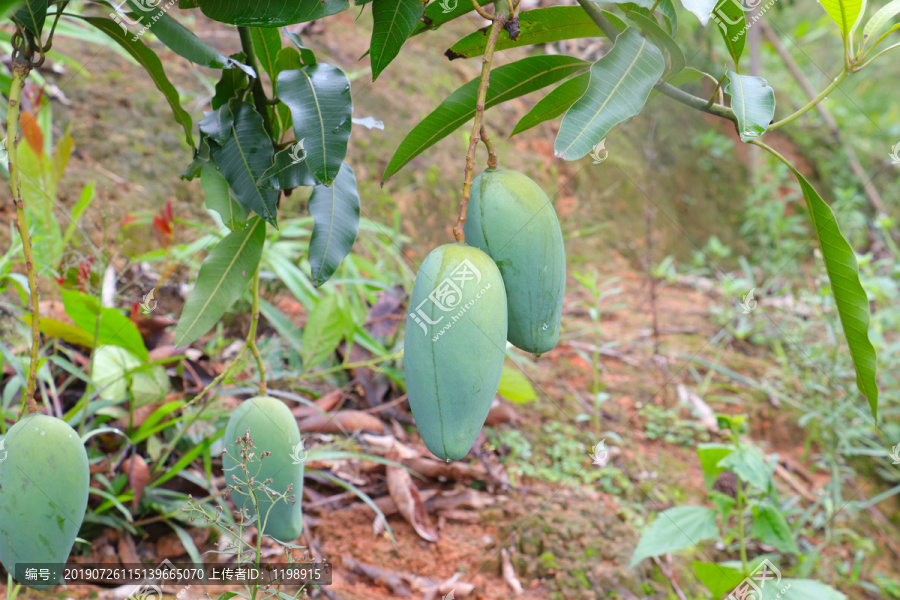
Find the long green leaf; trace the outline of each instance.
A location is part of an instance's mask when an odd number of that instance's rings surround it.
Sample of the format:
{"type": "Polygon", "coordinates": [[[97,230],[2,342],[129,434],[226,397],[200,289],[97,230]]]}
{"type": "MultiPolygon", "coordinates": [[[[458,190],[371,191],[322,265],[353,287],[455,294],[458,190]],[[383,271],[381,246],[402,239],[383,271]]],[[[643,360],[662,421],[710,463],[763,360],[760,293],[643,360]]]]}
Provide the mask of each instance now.
{"type": "MultiPolygon", "coordinates": [[[[519,21],[520,33],[515,41],[511,40],[507,31],[503,29],[497,44],[497,50],[585,37],[602,37],[603,35],[599,28],[580,6],[557,6],[530,10],[521,13],[519,21]]],[[[452,60],[458,58],[469,58],[483,55],[487,44],[486,31],[490,28],[484,28],[465,37],[446,51],[446,56],[452,60]]]]}
{"type": "Polygon", "coordinates": [[[664,30],[653,18],[639,12],[629,10],[626,14],[635,24],[639,26],[644,34],[648,36],[658,48],[665,48],[670,60],[670,66],[667,72],[666,80],[676,75],[684,69],[686,65],[686,59],[684,53],[669,33],[664,30]]]}
{"type": "Polygon", "coordinates": [[[230,186],[235,198],[245,209],[254,211],[266,221],[275,226],[277,221],[277,192],[262,188],[256,183],[273,163],[274,151],[271,141],[265,130],[262,119],[249,103],[239,103],[233,111],[234,120],[231,129],[231,134],[223,145],[211,143],[211,156],[230,186]]]}
{"type": "Polygon", "coordinates": [[[205,208],[216,211],[221,217],[226,226],[233,231],[242,230],[246,225],[247,213],[234,197],[226,180],[213,163],[207,162],[201,169],[201,185],[206,199],[205,208]]]}
{"type": "Polygon", "coordinates": [[[352,126],[351,122],[353,107],[350,91],[350,82],[342,70],[325,63],[318,63],[298,70],[280,72],[278,76],[279,97],[290,109],[292,115],[295,137],[299,141],[303,141],[307,157],[306,162],[313,175],[322,183],[330,185],[338,174],[345,156],[352,126]]]}
{"type": "MultiPolygon", "coordinates": [[[[444,24],[457,18],[474,11],[472,0],[433,0],[427,5],[424,16],[422,20],[413,31],[412,35],[417,35],[426,31],[437,29],[444,24]]],[[[494,0],[477,0],[480,6],[491,4],[494,0]]]]}
{"type": "Polygon", "coordinates": [[[137,62],[141,64],[150,75],[157,87],[165,96],[174,114],[176,121],[183,127],[187,144],[193,148],[194,144],[192,134],[192,120],[190,116],[181,106],[179,93],[167,78],[161,62],[155,53],[139,41],[133,41],[133,36],[124,32],[119,24],[109,19],[98,17],[86,17],[84,20],[105,33],[127,51],[137,62]]]}
{"type": "Polygon", "coordinates": [[[579,98],[583,95],[587,88],[590,80],[590,73],[583,73],[562,83],[540,100],[535,105],[529,112],[520,119],[511,133],[510,137],[529,129],[545,121],[553,119],[563,114],[579,98]]]}
{"type": "Polygon", "coordinates": [[[312,310],[303,331],[303,349],[302,358],[304,371],[308,371],[322,362],[332,355],[345,334],[346,328],[346,321],[335,294],[329,294],[321,299],[312,310]]]}
{"type": "MultiPolygon", "coordinates": [[[[475,78],[456,90],[433,111],[415,126],[399,145],[383,176],[384,181],[423,151],[451,133],[474,116],[477,90],[480,79],[475,78]]],[[[491,84],[488,90],[485,107],[489,108],[500,103],[526,94],[557,82],[570,76],[587,67],[589,63],[578,58],[561,55],[541,55],[529,57],[491,70],[491,84]]]]}
{"type": "Polygon", "coordinates": [[[268,74],[274,83],[278,72],[276,65],[278,53],[282,48],[280,33],[278,29],[270,28],[253,27],[251,30],[251,38],[253,42],[253,48],[262,67],[268,74]]]}
{"type": "Polygon", "coordinates": [[[555,143],[555,154],[566,160],[576,160],[588,154],[598,142],[602,140],[613,126],[639,113],[646,101],[651,90],[664,71],[665,63],[662,53],[635,28],[629,27],[617,37],[614,48],[591,66],[591,79],[587,90],[583,96],[571,106],[564,116],[555,143]]]}
{"type": "Polygon", "coordinates": [[[868,297],[860,281],[858,264],[853,249],[842,233],[833,211],[812,186],[792,165],[786,163],[798,179],[814,226],[838,311],[856,371],[858,389],[868,400],[873,416],[877,419],[878,391],[876,378],[877,360],[875,351],[868,337],[870,314],[868,297]]]}
{"type": "Polygon", "coordinates": [[[304,157],[300,153],[302,146],[298,149],[296,144],[277,153],[272,167],[263,174],[259,181],[259,186],[266,189],[285,190],[302,186],[313,186],[319,184],[310,171],[304,157]]]}
{"type": "Polygon", "coordinates": [[[374,20],[371,39],[370,51],[373,82],[378,76],[397,55],[403,45],[423,16],[424,6],[422,0],[374,0],[372,4],[372,11],[374,20]]]}
{"type": "Polygon", "coordinates": [[[319,287],[330,278],[351,249],[357,237],[359,226],[360,203],[355,175],[349,164],[344,163],[335,180],[331,186],[318,185],[314,188],[308,203],[310,213],[315,223],[309,245],[309,256],[312,282],[319,287]]]}
{"type": "Polygon", "coordinates": [[[879,32],[888,22],[900,13],[900,0],[893,0],[876,12],[870,19],[865,26],[863,32],[865,40],[874,34],[879,32]]]}
{"type": "Polygon", "coordinates": [[[844,38],[846,38],[855,25],[863,7],[863,0],[821,0],[819,2],[840,29],[844,38]]]}
{"type": "Polygon", "coordinates": [[[234,0],[198,0],[199,7],[206,16],[214,20],[240,26],[278,27],[315,20],[341,12],[349,7],[349,0],[266,0],[262,1],[234,0]]]}
{"type": "Polygon", "coordinates": [[[244,230],[233,232],[223,239],[210,253],[201,266],[194,289],[189,296],[177,325],[174,343],[178,346],[188,345],[210,330],[219,320],[228,308],[237,301],[252,279],[259,262],[265,240],[266,224],[261,218],[253,218],[244,230]]]}
{"type": "Polygon", "coordinates": [[[128,0],[128,4],[137,16],[140,24],[147,27],[159,40],[175,53],[196,64],[216,69],[228,69],[239,68],[250,76],[255,78],[255,71],[250,67],[225,55],[201,40],[196,35],[159,7],[151,8],[146,7],[144,2],[136,0],[128,0]]]}
{"type": "Polygon", "coordinates": [[[712,17],[719,28],[726,46],[734,62],[735,68],[739,68],[739,63],[746,41],[746,16],[742,6],[738,0],[719,0],[712,17]]]}
{"type": "Polygon", "coordinates": [[[737,118],[740,137],[743,142],[762,137],[775,114],[775,98],[774,91],[763,78],[738,74],[729,69],[727,73],[728,82],[723,91],[731,96],[731,107],[737,118]]]}

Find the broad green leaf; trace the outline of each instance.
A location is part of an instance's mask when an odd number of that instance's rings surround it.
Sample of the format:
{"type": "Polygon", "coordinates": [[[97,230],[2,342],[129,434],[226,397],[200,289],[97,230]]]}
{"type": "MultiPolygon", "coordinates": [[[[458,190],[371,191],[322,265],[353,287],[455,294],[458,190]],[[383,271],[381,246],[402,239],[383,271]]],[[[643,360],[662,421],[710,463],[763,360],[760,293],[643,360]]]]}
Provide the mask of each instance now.
{"type": "Polygon", "coordinates": [[[283,31],[288,38],[294,44],[300,55],[304,65],[314,65],[317,61],[313,51],[305,47],[299,34],[284,29],[283,31]]]}
{"type": "Polygon", "coordinates": [[[870,19],[865,26],[863,32],[864,40],[879,32],[891,19],[900,14],[900,0],[893,0],[877,11],[870,19]]]}
{"type": "Polygon", "coordinates": [[[681,0],[683,7],[697,16],[703,26],[706,26],[713,11],[717,3],[717,0],[681,0]]]}
{"type": "Polygon", "coordinates": [[[644,559],[696,546],[702,541],[720,537],[716,522],[716,511],[702,506],[679,506],[662,511],[643,533],[635,550],[630,566],[634,567],[644,559]]]}
{"type": "Polygon", "coordinates": [[[265,130],[262,119],[249,103],[239,103],[233,111],[234,119],[230,135],[223,146],[211,142],[211,155],[219,170],[229,184],[235,198],[245,209],[254,211],[266,221],[275,226],[277,218],[277,192],[260,188],[256,182],[273,163],[274,151],[271,140],[265,130]]]}
{"type": "Polygon", "coordinates": [[[46,19],[48,8],[48,0],[25,0],[24,5],[17,11],[13,17],[14,21],[22,25],[38,39],[40,39],[43,27],[46,19]]]}
{"type": "Polygon", "coordinates": [[[311,311],[303,332],[303,347],[302,358],[304,371],[308,371],[322,362],[332,355],[343,337],[346,330],[345,318],[338,304],[337,295],[329,294],[321,299],[311,311]]]}
{"type": "Polygon", "coordinates": [[[797,546],[790,528],[781,512],[771,503],[766,502],[753,506],[753,537],[765,544],[773,546],[782,553],[788,553],[799,554],[800,552],[797,546]]]}
{"type": "Polygon", "coordinates": [[[713,15],[713,19],[720,31],[725,44],[734,62],[735,69],[739,68],[739,63],[746,41],[746,17],[740,0],[719,0],[713,15]]]}
{"type": "MultiPolygon", "coordinates": [[[[585,37],[604,37],[599,28],[580,6],[557,6],[525,11],[521,13],[519,22],[520,33],[515,41],[511,40],[507,31],[502,29],[497,45],[497,50],[585,37]]],[[[483,55],[486,48],[489,28],[484,28],[465,37],[452,46],[445,54],[451,60],[458,58],[469,58],[483,55]]]]}
{"type": "Polygon", "coordinates": [[[240,26],[278,27],[315,20],[341,12],[349,7],[349,0],[267,0],[263,2],[254,2],[246,0],[198,0],[199,7],[206,16],[214,20],[240,26]]]}
{"type": "Polygon", "coordinates": [[[741,570],[719,564],[706,562],[694,562],[691,567],[697,577],[710,591],[715,599],[722,598],[729,593],[744,580],[745,575],[741,570]]]}
{"type": "Polygon", "coordinates": [[[239,231],[246,226],[247,213],[239,203],[234,199],[227,182],[213,163],[207,162],[201,170],[201,185],[206,199],[205,208],[216,211],[221,217],[226,226],[233,231],[239,231]]]}
{"type": "Polygon", "coordinates": [[[129,371],[139,368],[142,364],[141,360],[123,348],[112,346],[102,346],[94,352],[91,373],[91,379],[97,388],[100,399],[116,402],[126,399],[128,390],[129,376],[129,371]]]}
{"type": "Polygon", "coordinates": [[[281,71],[296,70],[301,69],[304,65],[300,52],[297,49],[288,47],[280,50],[276,58],[275,64],[276,78],[281,71]]]}
{"type": "MultiPolygon", "coordinates": [[[[412,35],[417,35],[429,30],[434,30],[446,23],[457,18],[474,11],[472,0],[435,0],[428,3],[422,20],[413,31],[412,35]]],[[[477,0],[480,6],[491,4],[494,0],[477,0]]]]}
{"type": "Polygon", "coordinates": [[[259,186],[267,189],[284,190],[302,186],[313,186],[319,184],[310,171],[306,162],[302,143],[298,143],[278,152],[275,156],[274,164],[263,175],[259,181],[259,186]]]}
{"type": "Polygon", "coordinates": [[[588,86],[590,79],[590,73],[583,73],[562,83],[535,104],[533,108],[519,120],[509,137],[529,129],[545,121],[553,119],[562,114],[579,98],[583,95],[588,86]]]}
{"type": "MultiPolygon", "coordinates": [[[[221,77],[215,87],[215,94],[211,101],[211,107],[215,110],[229,103],[247,88],[249,84],[248,74],[237,68],[230,69],[223,69],[221,77]]],[[[244,53],[238,53],[230,57],[235,60],[245,60],[244,53]]]]}
{"type": "Polygon", "coordinates": [[[269,76],[274,84],[278,71],[276,64],[278,53],[282,48],[280,32],[277,28],[269,28],[253,27],[250,31],[253,44],[253,48],[262,67],[269,76]]]}
{"type": "Polygon", "coordinates": [[[192,121],[190,116],[181,106],[179,93],[167,78],[161,62],[155,53],[139,41],[132,41],[134,36],[123,31],[119,24],[109,19],[98,17],[85,17],[84,20],[103,32],[115,41],[133,57],[150,75],[159,90],[163,93],[172,109],[176,120],[183,128],[185,133],[185,138],[189,146],[193,147],[194,143],[192,135],[192,121]]]}
{"type": "Polygon", "coordinates": [[[311,270],[311,279],[316,286],[320,286],[330,278],[351,249],[357,237],[359,226],[360,203],[355,175],[350,166],[345,162],[331,186],[317,185],[313,190],[308,203],[310,213],[314,220],[314,226],[309,245],[309,258],[311,270]]]}
{"type": "Polygon", "coordinates": [[[793,579],[785,578],[778,582],[769,580],[762,589],[760,600],[847,600],[847,596],[827,585],[818,581],[807,579],[793,579]]]}
{"type": "MultiPolygon", "coordinates": [[[[412,159],[474,117],[477,89],[481,78],[475,78],[456,90],[410,131],[396,150],[383,176],[384,181],[398,171],[412,159]]],[[[590,63],[574,57],[559,55],[538,55],[528,57],[492,70],[485,106],[487,108],[553,84],[586,68],[590,63]]]]}
{"type": "Polygon", "coordinates": [[[738,127],[741,140],[745,142],[761,137],[765,132],[774,116],[775,108],[775,98],[774,91],[763,78],[746,75],[740,75],[729,69],[727,73],[728,82],[723,88],[725,93],[731,95],[731,107],[738,121],[738,127]]]}
{"type": "Polygon", "coordinates": [[[164,44],[175,53],[196,64],[216,69],[229,69],[236,68],[241,70],[251,77],[255,77],[255,71],[250,67],[236,60],[225,55],[201,40],[192,32],[158,6],[154,7],[148,5],[146,0],[128,0],[128,4],[134,12],[140,25],[146,27],[164,44]]]}
{"type": "Polygon", "coordinates": [[[855,25],[863,7],[863,0],[820,0],[819,2],[840,29],[844,38],[846,38],[855,25]]]}
{"type": "Polygon", "coordinates": [[[234,116],[229,105],[226,104],[213,111],[206,112],[204,118],[198,124],[200,131],[207,136],[218,145],[222,145],[226,144],[232,134],[234,126],[234,116]]]}
{"type": "Polygon", "coordinates": [[[556,156],[569,160],[576,160],[588,154],[598,142],[602,140],[613,126],[639,113],[646,101],[650,92],[664,71],[665,63],[662,53],[635,28],[629,27],[618,36],[612,49],[591,66],[591,79],[586,93],[570,107],[563,118],[554,148],[556,156]]]}
{"type": "Polygon", "coordinates": [[[307,166],[319,182],[330,185],[338,174],[345,156],[352,126],[351,120],[353,107],[350,91],[350,83],[343,71],[329,64],[319,63],[298,70],[281,72],[278,76],[279,97],[290,109],[293,121],[295,139],[304,143],[307,166]]]}
{"type": "Polygon", "coordinates": [[[97,347],[108,345],[117,346],[128,350],[143,361],[149,360],[149,355],[140,333],[135,324],[127,317],[114,308],[101,307],[98,299],[76,291],[61,289],[65,312],[77,326],[87,332],[93,337],[97,331],[97,347]]]}
{"type": "Polygon", "coordinates": [[[860,281],[858,265],[854,251],[842,234],[834,213],[830,206],[825,203],[813,187],[792,165],[788,164],[799,181],[817,237],[836,303],[837,308],[857,374],[857,388],[868,400],[873,416],[877,420],[878,392],[876,377],[877,361],[875,351],[868,337],[869,319],[869,300],[860,281]]]}
{"type": "Polygon", "coordinates": [[[529,379],[523,374],[519,368],[504,364],[501,375],[498,393],[505,398],[513,402],[519,403],[523,403],[538,399],[529,379]]]}
{"type": "Polygon", "coordinates": [[[374,0],[372,4],[372,11],[374,20],[370,46],[370,53],[373,82],[378,76],[397,55],[403,45],[423,16],[424,5],[422,0],[374,0]]]}
{"type": "Polygon", "coordinates": [[[705,484],[708,490],[712,490],[713,485],[725,468],[719,465],[720,461],[733,451],[733,447],[722,444],[712,443],[704,443],[698,445],[698,455],[700,459],[705,484]]]}
{"type": "Polygon", "coordinates": [[[644,34],[648,36],[658,48],[665,48],[670,60],[670,65],[667,71],[667,78],[675,75],[684,69],[686,65],[686,59],[684,53],[669,33],[668,33],[659,25],[655,19],[638,12],[629,11],[625,14],[640,28],[644,34]]]}
{"type": "Polygon", "coordinates": [[[22,4],[22,0],[0,0],[0,18],[3,18],[19,5],[22,4]]]}
{"type": "Polygon", "coordinates": [[[248,287],[258,266],[265,240],[266,224],[261,218],[253,218],[244,230],[231,233],[214,247],[202,264],[194,288],[190,294],[177,324],[174,343],[178,346],[189,345],[210,330],[248,287]]]}
{"type": "Polygon", "coordinates": [[[719,461],[717,466],[733,472],[743,481],[763,491],[767,491],[771,484],[771,480],[774,469],[765,459],[761,452],[752,446],[742,446],[735,449],[719,461]]]}

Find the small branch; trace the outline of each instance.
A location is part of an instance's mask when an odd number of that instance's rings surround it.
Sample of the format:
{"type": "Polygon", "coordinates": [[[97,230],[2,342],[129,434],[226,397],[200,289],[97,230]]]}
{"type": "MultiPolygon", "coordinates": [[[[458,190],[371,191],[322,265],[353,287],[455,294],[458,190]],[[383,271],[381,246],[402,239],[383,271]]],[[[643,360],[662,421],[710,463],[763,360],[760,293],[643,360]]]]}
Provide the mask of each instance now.
{"type": "Polygon", "coordinates": [[[838,87],[838,86],[849,73],[848,67],[845,67],[834,81],[808,103],[796,112],[781,120],[769,125],[768,132],[777,129],[792,122],[816,106],[820,102],[827,97],[828,94],[838,87]]]}
{"type": "Polygon", "coordinates": [[[737,125],[737,119],[732,110],[729,108],[719,104],[708,105],[708,100],[693,95],[678,88],[668,83],[657,83],[655,88],[663,94],[685,105],[695,109],[733,122],[737,125]]]}
{"type": "Polygon", "coordinates": [[[484,10],[478,2],[478,0],[471,0],[474,8],[477,13],[486,20],[493,21],[495,17],[491,15],[484,10]]]}
{"type": "Polygon", "coordinates": [[[578,0],[579,4],[588,15],[598,26],[603,32],[605,36],[614,41],[617,37],[619,33],[618,29],[614,26],[604,14],[602,10],[598,4],[589,0],[578,0]]]}
{"type": "Polygon", "coordinates": [[[264,126],[268,134],[273,138],[273,131],[268,109],[269,103],[263,86],[261,74],[261,68],[255,53],[250,28],[239,25],[238,30],[243,52],[247,55],[246,58],[247,64],[253,68],[256,74],[251,89],[257,111],[263,119],[264,126]]]}
{"type": "Polygon", "coordinates": [[[31,301],[31,328],[32,340],[30,354],[30,361],[26,385],[23,391],[22,406],[23,412],[36,412],[38,408],[34,398],[36,386],[36,375],[39,361],[40,327],[39,293],[38,289],[36,268],[24,201],[21,194],[17,149],[19,138],[18,129],[22,92],[30,67],[17,55],[14,59],[13,74],[9,95],[9,105],[7,113],[7,142],[9,181],[16,213],[16,223],[23,245],[25,264],[31,301]]]}
{"type": "Polygon", "coordinates": [[[883,50],[861,65],[853,68],[854,73],[861,70],[867,66],[873,61],[877,59],[877,58],[893,49],[900,48],[900,43],[889,46],[883,50]]]}
{"type": "Polygon", "coordinates": [[[480,132],[482,140],[486,147],[489,155],[488,162],[489,168],[496,169],[499,164],[499,160],[493,142],[488,133],[486,126],[482,123],[480,132]]]}
{"type": "Polygon", "coordinates": [[[727,76],[727,71],[720,79],[716,81],[716,85],[706,106],[706,108],[712,107],[715,103],[716,98],[718,95],[721,99],[721,95],[719,93],[722,88],[723,81],[727,76]]]}
{"type": "Polygon", "coordinates": [[[247,339],[247,342],[256,360],[260,378],[259,387],[260,395],[264,396],[267,394],[266,373],[266,368],[260,352],[256,344],[256,334],[258,326],[260,313],[259,310],[260,303],[259,284],[259,275],[260,269],[258,265],[252,283],[252,306],[251,310],[252,318],[251,324],[247,339]]]}
{"type": "Polygon", "coordinates": [[[465,171],[463,191],[458,220],[454,228],[454,235],[458,243],[465,243],[464,225],[467,219],[467,208],[471,193],[477,146],[480,140],[484,125],[484,114],[487,91],[489,86],[490,72],[495,48],[502,29],[506,21],[507,15],[498,11],[494,18],[482,63],[482,69],[481,78],[477,94],[474,123],[470,139],[469,149],[467,153],[465,171]]]}

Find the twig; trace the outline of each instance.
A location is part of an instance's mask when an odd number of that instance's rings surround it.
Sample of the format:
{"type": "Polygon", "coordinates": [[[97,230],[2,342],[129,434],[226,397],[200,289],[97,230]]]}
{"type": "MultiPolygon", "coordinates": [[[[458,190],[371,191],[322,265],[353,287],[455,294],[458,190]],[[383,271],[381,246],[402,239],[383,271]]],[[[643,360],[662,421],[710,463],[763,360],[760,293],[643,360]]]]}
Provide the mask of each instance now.
{"type": "Polygon", "coordinates": [[[479,3],[478,0],[471,0],[475,10],[480,16],[489,21],[493,21],[495,17],[491,15],[484,10],[479,3]]]}
{"type": "Polygon", "coordinates": [[[248,27],[239,26],[238,30],[242,48],[245,54],[248,65],[254,69],[256,76],[252,84],[252,92],[256,109],[263,120],[264,126],[271,138],[273,135],[272,123],[269,117],[268,107],[269,103],[264,90],[261,77],[261,68],[255,53],[250,28],[248,27]]]}
{"type": "MultiPolygon", "coordinates": [[[[494,17],[482,64],[481,79],[477,94],[475,117],[466,159],[463,195],[460,205],[459,217],[454,230],[454,235],[457,241],[461,244],[465,243],[464,225],[467,219],[467,208],[471,193],[477,146],[480,140],[483,129],[485,104],[489,83],[491,66],[496,45],[507,18],[505,11],[498,11],[494,17]]],[[[489,144],[488,148],[489,154],[493,149],[489,144]]]]}
{"type": "Polygon", "coordinates": [[[247,338],[247,343],[256,360],[260,378],[259,385],[259,393],[263,396],[267,395],[266,372],[266,368],[260,352],[256,343],[256,334],[259,322],[260,310],[259,279],[260,269],[258,265],[252,283],[252,294],[251,323],[247,338]]]}
{"type": "Polygon", "coordinates": [[[482,140],[484,143],[488,152],[488,168],[495,169],[498,167],[499,163],[498,157],[492,140],[489,135],[486,127],[484,123],[482,123],[480,132],[482,140]]]}
{"type": "Polygon", "coordinates": [[[657,557],[653,557],[653,561],[657,564],[663,574],[669,581],[673,590],[680,600],[688,600],[680,587],[676,579],[673,571],[670,565],[664,563],[657,557]]]}

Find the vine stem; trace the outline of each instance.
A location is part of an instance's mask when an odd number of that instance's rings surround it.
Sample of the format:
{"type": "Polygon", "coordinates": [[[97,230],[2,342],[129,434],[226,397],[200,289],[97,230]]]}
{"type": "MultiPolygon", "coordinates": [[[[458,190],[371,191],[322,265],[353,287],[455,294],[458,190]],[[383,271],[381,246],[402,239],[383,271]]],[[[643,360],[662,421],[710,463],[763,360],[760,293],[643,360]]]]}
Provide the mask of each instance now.
{"type": "Polygon", "coordinates": [[[845,67],[834,81],[815,97],[804,106],[794,113],[770,125],[767,129],[769,131],[779,128],[792,122],[813,108],[818,104],[842,82],[844,78],[851,72],[845,67]]]}
{"type": "MultiPolygon", "coordinates": [[[[463,191],[458,220],[453,230],[456,240],[461,244],[465,243],[464,225],[467,219],[467,210],[471,192],[475,162],[475,156],[478,144],[486,132],[484,124],[484,114],[487,91],[489,87],[490,73],[495,47],[508,16],[505,11],[497,10],[494,15],[489,37],[482,62],[482,69],[480,82],[477,94],[475,115],[466,162],[463,191]]],[[[489,137],[484,136],[485,141],[489,154],[489,164],[497,162],[496,153],[489,137]]]]}
{"type": "Polygon", "coordinates": [[[9,95],[9,106],[7,114],[7,135],[9,178],[10,186],[16,211],[16,225],[22,241],[29,289],[31,298],[31,316],[32,334],[29,369],[26,386],[23,392],[22,411],[36,412],[38,408],[34,398],[40,341],[40,323],[39,296],[35,263],[31,239],[28,227],[24,201],[21,194],[17,149],[19,139],[18,128],[22,93],[29,70],[28,66],[17,60],[13,70],[13,75],[9,95]]]}

